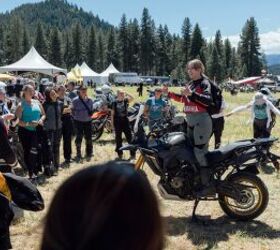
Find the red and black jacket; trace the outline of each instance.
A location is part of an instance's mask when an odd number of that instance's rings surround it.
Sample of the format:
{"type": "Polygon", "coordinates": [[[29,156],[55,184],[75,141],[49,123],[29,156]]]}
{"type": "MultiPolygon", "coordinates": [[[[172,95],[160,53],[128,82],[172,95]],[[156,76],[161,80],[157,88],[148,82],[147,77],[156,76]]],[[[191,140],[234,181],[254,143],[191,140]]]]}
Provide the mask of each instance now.
{"type": "Polygon", "coordinates": [[[208,105],[209,106],[212,102],[211,89],[211,85],[210,83],[206,78],[202,77],[201,79],[194,81],[189,82],[189,86],[192,92],[192,96],[186,96],[178,94],[171,92],[168,93],[168,97],[174,100],[179,102],[184,103],[184,111],[186,114],[199,113],[207,112],[208,105]]]}

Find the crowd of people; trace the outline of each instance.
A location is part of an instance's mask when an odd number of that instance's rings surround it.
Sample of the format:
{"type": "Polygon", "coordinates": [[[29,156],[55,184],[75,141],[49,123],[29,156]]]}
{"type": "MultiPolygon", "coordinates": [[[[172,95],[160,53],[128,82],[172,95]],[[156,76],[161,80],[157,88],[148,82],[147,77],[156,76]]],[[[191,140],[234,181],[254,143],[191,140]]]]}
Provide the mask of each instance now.
{"type": "MultiPolygon", "coordinates": [[[[163,230],[156,199],[150,186],[146,180],[134,171],[132,166],[127,163],[118,163],[114,162],[85,170],[75,175],[65,182],[56,194],[47,216],[43,240],[41,249],[91,249],[93,245],[98,249],[111,249],[111,240],[115,243],[114,249],[148,249],[155,250],[163,248],[163,230]],[[80,194],[74,204],[70,198],[74,194],[80,194]],[[63,217],[60,216],[60,211],[67,211],[63,217]],[[124,231],[129,232],[129,237],[122,235],[124,231]],[[77,211],[81,211],[81,218],[76,216],[77,211]],[[142,235],[142,241],[137,240],[138,235],[142,235]],[[149,221],[148,228],[145,221],[149,221]],[[127,241],[120,240],[127,237],[127,241]]],[[[17,123],[19,139],[23,147],[23,153],[30,181],[34,184],[40,184],[42,172],[47,178],[58,174],[59,168],[68,168],[73,160],[77,163],[82,163],[84,158],[89,163],[94,155],[92,137],[92,116],[94,112],[94,101],[88,94],[87,87],[82,85],[77,89],[71,81],[66,86],[60,85],[47,87],[42,93],[36,90],[36,83],[30,79],[23,87],[20,96],[17,91],[10,92],[7,99],[5,89],[0,89],[0,119],[7,129],[17,123]],[[64,163],[60,163],[60,156],[61,140],[64,159],[64,163]],[[76,155],[73,155],[72,144],[73,137],[75,137],[76,155]],[[82,145],[85,140],[85,152],[82,154],[82,145]]],[[[187,72],[191,80],[178,94],[169,90],[168,85],[156,88],[153,95],[146,101],[143,115],[151,131],[155,125],[163,120],[168,110],[165,98],[183,103],[187,122],[187,135],[191,142],[195,156],[200,168],[201,182],[203,187],[197,195],[206,196],[213,192],[213,187],[210,181],[210,170],[206,156],[209,149],[210,138],[214,133],[215,141],[215,149],[220,147],[225,118],[245,109],[250,109],[252,114],[254,133],[253,138],[263,138],[271,136],[271,130],[275,123],[275,116],[280,114],[275,100],[268,89],[263,89],[255,95],[251,103],[225,113],[226,104],[222,94],[208,78],[204,73],[204,66],[200,60],[191,60],[187,66],[187,72]]],[[[117,160],[123,160],[122,145],[122,133],[129,144],[133,139],[128,117],[128,106],[135,98],[119,88],[115,97],[107,106],[111,113],[112,128],[115,138],[117,160]]],[[[136,151],[131,150],[129,159],[134,159],[136,151]]],[[[3,158],[7,159],[7,155],[12,153],[1,150],[0,154],[7,154],[3,158]]],[[[142,96],[143,86],[139,86],[138,93],[142,96]]],[[[15,158],[9,159],[13,167],[15,158]]]]}

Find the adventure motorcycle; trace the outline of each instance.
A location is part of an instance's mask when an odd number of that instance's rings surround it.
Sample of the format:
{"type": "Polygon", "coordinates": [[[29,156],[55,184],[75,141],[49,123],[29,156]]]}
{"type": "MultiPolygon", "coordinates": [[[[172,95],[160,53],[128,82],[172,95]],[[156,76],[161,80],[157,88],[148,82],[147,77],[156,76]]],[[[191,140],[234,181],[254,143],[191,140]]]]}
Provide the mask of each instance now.
{"type": "Polygon", "coordinates": [[[193,219],[197,220],[195,213],[198,204],[200,200],[210,201],[214,200],[218,202],[225,213],[232,218],[244,221],[251,220],[257,217],[266,209],[269,199],[269,194],[266,185],[257,175],[259,173],[258,168],[261,164],[271,162],[279,166],[278,161],[280,157],[270,152],[270,148],[276,140],[272,138],[262,139],[256,139],[237,141],[215,150],[211,151],[206,155],[211,171],[211,182],[215,189],[215,194],[204,197],[199,196],[199,192],[202,188],[200,173],[200,169],[193,152],[193,148],[189,140],[183,132],[162,133],[162,131],[152,131],[146,136],[143,126],[143,122],[140,120],[136,129],[136,139],[135,144],[128,145],[121,148],[121,150],[140,150],[140,155],[135,164],[135,169],[140,170],[146,162],[155,175],[161,176],[158,185],[158,189],[163,199],[188,201],[195,200],[193,212],[193,219]]]}

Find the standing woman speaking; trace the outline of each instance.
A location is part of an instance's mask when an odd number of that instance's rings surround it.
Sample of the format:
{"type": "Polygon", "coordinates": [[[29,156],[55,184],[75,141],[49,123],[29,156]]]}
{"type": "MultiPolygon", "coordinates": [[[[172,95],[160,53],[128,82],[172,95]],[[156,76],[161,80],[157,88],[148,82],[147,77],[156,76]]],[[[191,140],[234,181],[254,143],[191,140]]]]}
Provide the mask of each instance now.
{"type": "Polygon", "coordinates": [[[37,126],[43,126],[45,118],[45,112],[42,106],[38,100],[32,99],[35,89],[30,85],[25,85],[23,88],[23,98],[21,102],[18,106],[16,110],[16,115],[19,120],[19,132],[18,130],[20,140],[22,144],[24,151],[24,159],[28,169],[29,177],[32,181],[36,181],[37,176],[38,172],[37,164],[38,150],[38,139],[36,130],[37,126]]]}

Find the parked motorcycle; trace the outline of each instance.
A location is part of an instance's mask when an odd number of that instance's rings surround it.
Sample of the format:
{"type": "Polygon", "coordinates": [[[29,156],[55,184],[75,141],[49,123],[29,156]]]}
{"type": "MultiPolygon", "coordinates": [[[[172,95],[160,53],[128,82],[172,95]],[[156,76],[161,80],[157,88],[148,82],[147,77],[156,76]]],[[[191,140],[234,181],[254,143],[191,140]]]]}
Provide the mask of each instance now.
{"type": "Polygon", "coordinates": [[[193,220],[197,220],[195,213],[199,201],[218,201],[222,209],[229,217],[240,220],[245,221],[251,220],[259,216],[266,209],[269,199],[269,194],[265,183],[257,176],[259,172],[258,168],[261,164],[271,162],[278,162],[280,157],[270,152],[271,147],[277,139],[272,138],[262,139],[252,139],[237,141],[215,150],[211,151],[206,155],[211,171],[211,181],[215,188],[215,194],[204,197],[198,195],[202,187],[200,175],[200,168],[193,152],[193,148],[190,141],[183,132],[162,133],[160,130],[155,130],[146,135],[143,126],[143,122],[139,121],[136,133],[137,134],[135,144],[127,145],[121,148],[121,150],[139,150],[140,154],[135,165],[135,170],[141,170],[145,162],[150,167],[154,174],[160,176],[160,180],[157,187],[163,199],[187,201],[195,200],[192,216],[193,220]]]}

